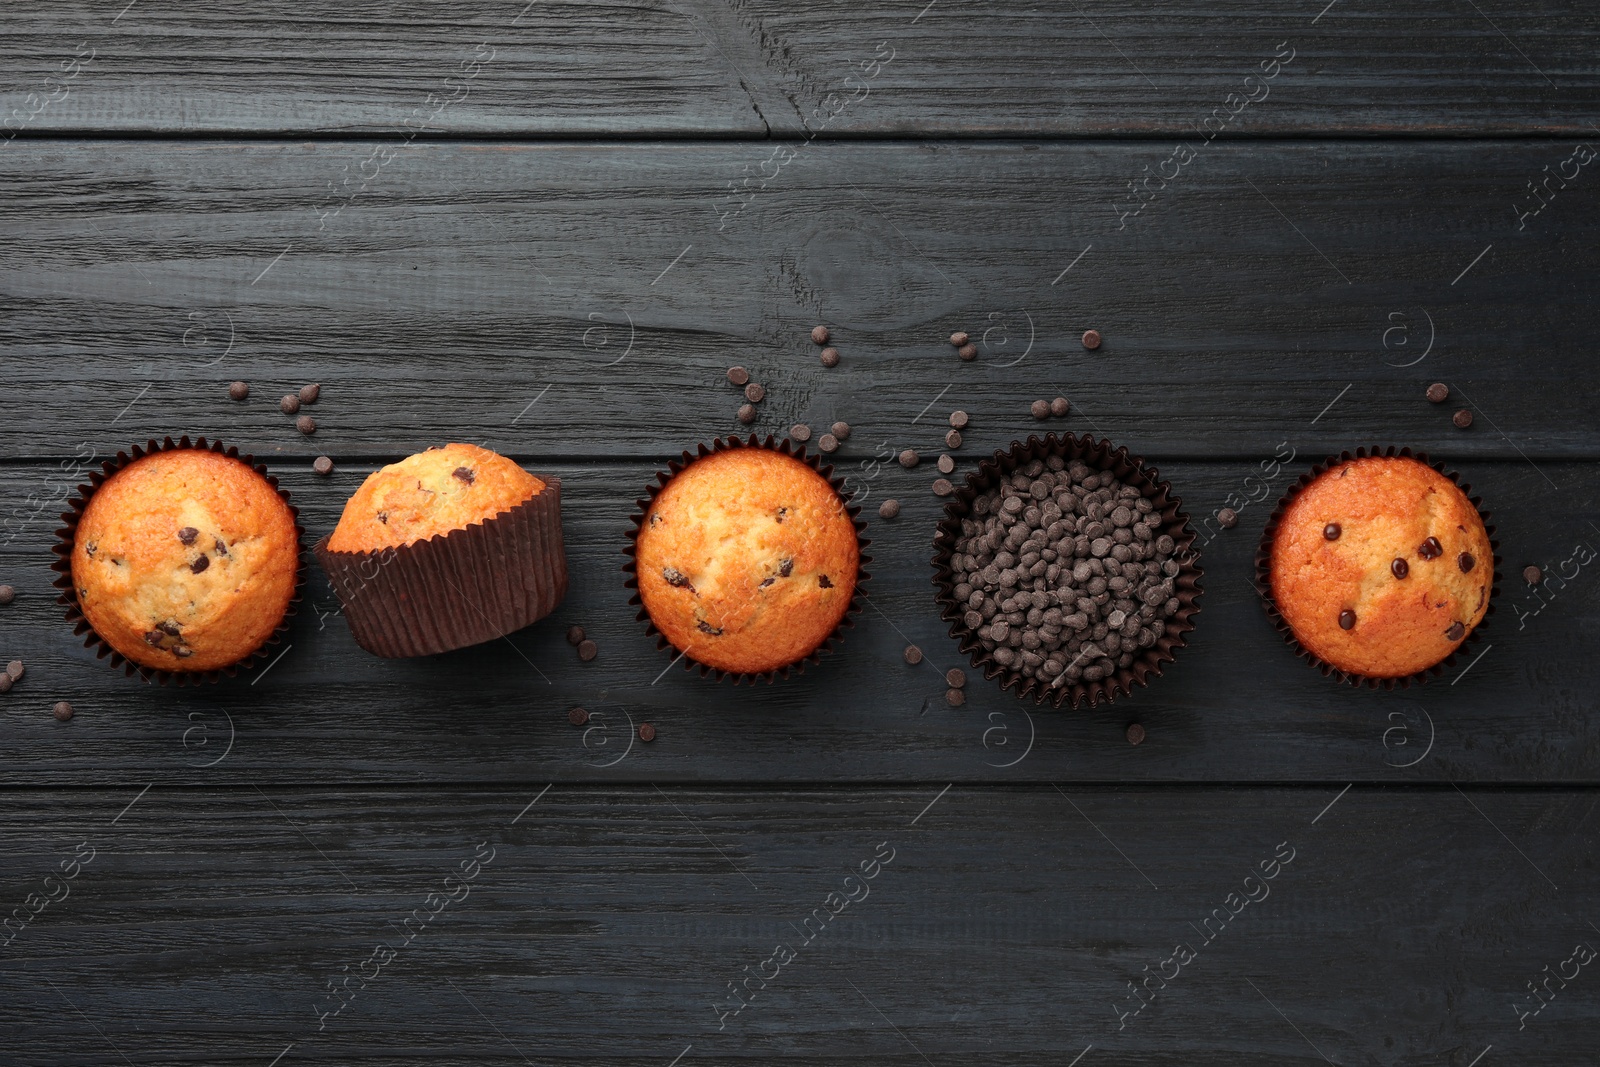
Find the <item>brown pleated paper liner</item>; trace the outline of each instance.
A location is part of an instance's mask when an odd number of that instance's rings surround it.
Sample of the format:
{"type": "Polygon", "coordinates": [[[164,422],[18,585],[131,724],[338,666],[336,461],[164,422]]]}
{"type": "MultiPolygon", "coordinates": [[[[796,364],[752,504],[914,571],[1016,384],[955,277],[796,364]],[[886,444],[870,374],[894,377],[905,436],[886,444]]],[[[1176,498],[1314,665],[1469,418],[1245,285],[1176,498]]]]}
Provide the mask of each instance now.
{"type": "Polygon", "coordinates": [[[713,675],[717,680],[730,679],[735,683],[766,681],[769,685],[777,679],[798,675],[842,644],[844,630],[854,626],[854,618],[861,610],[862,587],[871,576],[865,567],[872,559],[864,550],[872,542],[864,537],[865,523],[859,518],[860,506],[847,503],[841,479],[834,477],[832,465],[823,465],[819,456],[809,455],[804,447],[786,438],[780,442],[770,434],[763,440],[752,434],[747,439],[736,436],[715,439],[710,445],[698,444],[695,454],[685,450],[679,459],[670,460],[667,471],[656,473],[657,483],[646,488],[646,496],[636,501],[638,509],[632,520],[633,526],[623,552],[629,558],[621,569],[629,576],[624,585],[634,591],[628,604],[638,607],[637,621],[645,622],[647,635],[656,637],[658,650],[674,650],[688,670],[698,669],[702,677],[713,675]],[[715,453],[736,448],[764,448],[801,460],[818,472],[833,488],[856,532],[859,555],[858,571],[850,603],[839,623],[811,653],[779,668],[760,673],[728,672],[700,662],[674,646],[654,625],[639,596],[636,565],[637,539],[653,501],[670,480],[696,460],[715,453]]]}
{"type": "Polygon", "coordinates": [[[1186,643],[1186,634],[1194,628],[1203,574],[1194,545],[1196,536],[1169,484],[1159,479],[1159,472],[1123,447],[1083,435],[1052,433],[1042,439],[1031,435],[1026,443],[1015,440],[1008,450],[998,450],[970,474],[950,498],[934,536],[934,582],[941,618],[951,622],[950,635],[958,640],[961,652],[969,654],[972,666],[1005,689],[1017,688],[1017,697],[1042,705],[1048,700],[1058,709],[1068,702],[1073,709],[1129,695],[1135,686],[1148,686],[1186,643]],[[963,520],[971,517],[973,501],[1026,464],[1053,456],[1080,462],[1097,471],[1108,471],[1149,499],[1162,520],[1159,532],[1172,536],[1180,569],[1173,585],[1181,606],[1166,622],[1164,634],[1127,667],[1109,677],[1055,688],[998,663],[964,620],[965,607],[954,598],[955,577],[951,564],[963,520]]]}
{"type": "Polygon", "coordinates": [[[1493,524],[1480,499],[1471,495],[1471,488],[1460,480],[1459,475],[1430,460],[1425,453],[1391,445],[1384,447],[1362,447],[1326,458],[1308,470],[1280,498],[1266,525],[1255,556],[1255,585],[1265,608],[1275,627],[1294,651],[1325,676],[1350,685],[1391,690],[1422,683],[1441,674],[1458,659],[1464,649],[1479,641],[1495,610],[1494,602],[1499,588],[1501,558],[1493,524]],[[1493,554],[1493,570],[1488,605],[1484,617],[1468,636],[1446,657],[1431,667],[1404,677],[1378,678],[1344,671],[1318,657],[1300,643],[1276,606],[1271,589],[1271,550],[1277,528],[1287,508],[1303,489],[1319,476],[1338,464],[1369,457],[1410,458],[1427,465],[1450,479],[1466,496],[1483,520],[1493,554]]]}
{"type": "Polygon", "coordinates": [[[162,685],[215,683],[249,669],[265,658],[269,649],[283,641],[295,613],[305,575],[304,559],[297,559],[295,587],[282,621],[258,647],[228,667],[204,671],[173,671],[136,664],[106,642],[92,627],[81,610],[71,572],[71,557],[79,523],[90,498],[111,476],[137,460],[157,452],[192,449],[210,451],[244,463],[265,479],[288,507],[295,522],[297,557],[304,533],[288,492],[280,487],[276,478],[251,456],[201,436],[193,441],[186,435],[176,442],[169,436],[158,443],[153,438],[105,461],[67,502],[69,510],[61,514],[62,527],[57,530],[52,552],[59,558],[50,566],[58,575],[52,584],[61,592],[58,600],[66,609],[66,619],[74,625],[74,635],[85,636],[84,646],[95,649],[97,658],[109,658],[112,667],[162,685]]]}
{"type": "Polygon", "coordinates": [[[414,543],[370,552],[329,551],[327,535],[313,547],[342,606],[343,614],[359,646],[380,657],[399,658],[436,654],[503,637],[550,614],[564,597],[569,583],[560,522],[560,478],[538,475],[546,487],[528,500],[485,520],[414,543]]]}

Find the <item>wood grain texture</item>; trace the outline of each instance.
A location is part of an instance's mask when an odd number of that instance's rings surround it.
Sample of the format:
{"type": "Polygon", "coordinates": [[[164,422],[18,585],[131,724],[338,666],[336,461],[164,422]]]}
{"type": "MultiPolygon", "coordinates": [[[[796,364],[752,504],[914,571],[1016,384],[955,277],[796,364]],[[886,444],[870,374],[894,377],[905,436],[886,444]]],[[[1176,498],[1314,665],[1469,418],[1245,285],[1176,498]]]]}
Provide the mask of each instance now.
{"type": "Polygon", "coordinates": [[[195,3],[174,7],[137,0],[126,7],[72,2],[14,11],[0,53],[0,109],[27,133],[132,131],[161,134],[380,132],[423,121],[437,106],[428,96],[457,99],[426,122],[432,132],[450,136],[631,136],[693,133],[717,136],[1028,135],[1140,135],[1189,131],[1236,92],[1276,54],[1295,55],[1260,101],[1229,126],[1229,135],[1280,134],[1419,135],[1544,134],[1591,135],[1600,19],[1592,9],[1561,0],[1447,7],[1413,1],[1372,9],[1346,3],[1292,10],[1260,0],[1210,10],[1171,0],[1084,5],[1068,0],[978,8],[936,2],[839,7],[815,1],[685,0],[629,5],[470,0],[443,10],[421,3],[339,5],[195,3]],[[462,93],[452,78],[480,44],[493,53],[462,93]],[[60,63],[92,49],[94,59],[69,81],[60,63]]]}
{"type": "Polygon", "coordinates": [[[1581,178],[1518,229],[1525,182],[1574,151],[1565,143],[1371,145],[1311,143],[1212,145],[1136,216],[1126,217],[1126,182],[1169,157],[1170,144],[817,145],[804,150],[724,228],[714,203],[723,180],[768,153],[737,145],[414,145],[394,157],[368,190],[334,216],[327,188],[341,169],[371,156],[372,144],[17,143],[0,155],[12,236],[0,251],[10,418],[0,424],[0,455],[50,457],[175,431],[220,434],[258,454],[392,456],[458,437],[487,438],[522,454],[660,456],[739,426],[725,368],[742,363],[769,391],[755,429],[781,432],[797,420],[859,424],[863,440],[937,441],[925,428],[959,406],[974,415],[975,437],[1005,439],[1029,425],[1028,401],[1063,394],[1077,406],[1062,427],[1106,435],[1150,456],[1267,456],[1284,440],[1311,453],[1389,441],[1462,457],[1541,460],[1600,456],[1592,341],[1600,324],[1588,282],[1600,261],[1600,216],[1581,178]],[[314,440],[298,435],[273,400],[310,379],[325,383],[314,440]],[[844,362],[826,371],[806,334],[817,321],[831,323],[844,362]],[[961,363],[945,339],[961,328],[983,345],[976,362],[961,363]],[[1451,404],[1427,404],[1423,389],[1440,378],[1458,390],[1451,404]],[[255,383],[248,405],[225,399],[232,378],[255,383]],[[1459,406],[1478,412],[1470,432],[1450,424],[1459,406]],[[1092,354],[1079,341],[1088,326],[1107,338],[1092,354]]]}
{"type": "MultiPolygon", "coordinates": [[[[1253,553],[1270,505],[1247,505],[1235,530],[1202,533],[1205,580],[1197,631],[1164,676],[1126,702],[1073,713],[1037,709],[971,672],[965,707],[947,706],[943,671],[966,664],[938,617],[931,582],[931,533],[939,511],[930,464],[866,482],[872,562],[867,607],[837,653],[800,676],[771,686],[737,687],[686,672],[647,638],[623,587],[622,549],[634,501],[659,468],[646,463],[577,464],[530,460],[531,470],[561,476],[571,591],[553,616],[507,639],[428,659],[379,660],[357,647],[315,562],[288,650],[267,670],[202,690],[161,690],[114,672],[74,638],[53,598],[47,524],[35,521],[0,551],[0,579],[19,588],[18,601],[0,610],[0,662],[20,655],[29,673],[0,703],[8,726],[0,743],[0,776],[14,784],[59,786],[157,773],[164,782],[207,784],[225,767],[265,783],[434,783],[886,781],[1499,782],[1600,783],[1600,727],[1592,712],[1600,665],[1591,653],[1600,630],[1600,562],[1562,567],[1580,543],[1600,551],[1592,464],[1540,465],[1563,488],[1552,491],[1526,463],[1463,463],[1459,470],[1491,511],[1503,554],[1499,596],[1482,642],[1431,684],[1389,694],[1333,684],[1296,658],[1270,625],[1250,585],[1253,553]],[[582,664],[564,638],[570,625],[581,624],[601,647],[597,660],[582,664]],[[1538,596],[1518,576],[1533,561],[1552,576],[1538,596]],[[904,503],[896,522],[877,520],[875,502],[892,495],[904,503]],[[49,716],[54,700],[71,700],[78,716],[65,726],[49,716]],[[574,705],[595,716],[584,730],[566,721],[574,705]],[[1123,735],[1133,721],[1149,732],[1137,749],[1123,735]],[[914,641],[927,659],[908,668],[902,650],[914,641]],[[650,745],[633,738],[644,721],[659,731],[650,745]]],[[[309,542],[329,531],[369,465],[349,465],[323,480],[300,464],[274,466],[299,507],[309,542]]],[[[1195,517],[1212,514],[1260,468],[1255,461],[1167,464],[1160,468],[1195,517]]],[[[13,500],[45,484],[40,467],[0,468],[0,491],[13,500]]],[[[1273,484],[1275,494],[1308,464],[1299,460],[1273,484]]]]}
{"type": "Polygon", "coordinates": [[[641,1065],[725,1063],[1066,1064],[1092,1046],[1080,1065],[1465,1065],[1490,1044],[1498,1061],[1541,1066],[1583,1062],[1600,1028],[1588,967],[1519,1031],[1527,982],[1557,971],[1579,941],[1595,945],[1595,793],[1587,790],[1491,791],[1469,799],[1453,790],[961,788],[738,790],[618,787],[454,791],[257,788],[237,770],[211,787],[4,793],[0,837],[6,906],[26,900],[84,842],[95,854],[53,903],[0,952],[7,1062],[30,1065],[348,1063],[591,1063],[641,1065]],[[1182,942],[1197,956],[1135,1017],[1127,983],[1157,972],[1182,942]],[[730,983],[760,971],[773,980],[719,1031],[716,1011],[730,983]],[[327,988],[349,975],[350,1002],[319,1031],[320,1014],[339,1004],[327,988]],[[381,943],[397,953],[379,974],[361,966],[381,943]],[[764,963],[781,943],[796,954],[776,975],[764,963]],[[1230,893],[1261,897],[1227,920],[1230,893]],[[460,864],[490,856],[463,888],[460,864]]]}

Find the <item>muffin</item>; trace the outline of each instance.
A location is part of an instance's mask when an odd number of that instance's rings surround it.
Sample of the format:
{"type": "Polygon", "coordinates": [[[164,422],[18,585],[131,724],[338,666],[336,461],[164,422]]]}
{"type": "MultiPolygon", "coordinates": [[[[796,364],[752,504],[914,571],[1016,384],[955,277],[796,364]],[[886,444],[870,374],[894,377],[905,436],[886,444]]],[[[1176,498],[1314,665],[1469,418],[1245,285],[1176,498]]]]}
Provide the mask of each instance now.
{"type": "Polygon", "coordinates": [[[429,449],[373,472],[347,502],[336,528],[314,548],[341,603],[344,616],[358,644],[378,656],[401,657],[435,654],[505,636],[548,615],[564,598],[568,582],[560,520],[560,480],[537,478],[506,457],[473,445],[455,443],[429,449]]]}
{"type": "Polygon", "coordinates": [[[176,673],[212,672],[245,659],[271,637],[286,615],[297,585],[299,552],[295,512],[269,481],[245,461],[205,448],[178,447],[142,455],[110,475],[88,499],[71,538],[70,573],[78,608],[91,628],[105,643],[135,665],[176,673]]]}
{"type": "Polygon", "coordinates": [[[1271,534],[1268,582],[1272,602],[1295,638],[1311,654],[1344,673],[1376,679],[1398,679],[1429,669],[1453,653],[1487,614],[1494,575],[1493,548],[1481,514],[1465,494],[1448,476],[1409,455],[1370,455],[1337,462],[1306,484],[1282,511],[1271,534]]]}
{"type": "Polygon", "coordinates": [[[732,447],[705,454],[676,473],[649,503],[636,536],[634,565],[641,603],[652,624],[673,646],[697,663],[731,674],[762,674],[797,663],[821,647],[849,613],[862,561],[856,525],[832,484],[810,464],[789,452],[760,447],[732,447]]]}

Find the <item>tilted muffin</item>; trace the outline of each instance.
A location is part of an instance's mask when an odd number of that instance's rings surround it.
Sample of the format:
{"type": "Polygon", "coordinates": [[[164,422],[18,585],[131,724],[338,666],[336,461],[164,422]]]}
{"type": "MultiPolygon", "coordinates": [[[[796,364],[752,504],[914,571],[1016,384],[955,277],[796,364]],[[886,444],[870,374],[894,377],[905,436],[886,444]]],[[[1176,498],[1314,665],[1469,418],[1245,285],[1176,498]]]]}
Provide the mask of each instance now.
{"type": "Polygon", "coordinates": [[[270,637],[286,615],[296,587],[299,553],[294,511],[270,484],[248,464],[213,451],[181,448],[151,452],[111,475],[91,496],[77,524],[70,559],[78,606],[95,633],[134,664],[178,673],[217,670],[246,658],[270,637]]]}
{"type": "Polygon", "coordinates": [[[372,473],[348,501],[326,548],[339,552],[367,552],[407,545],[477,523],[509,510],[541,492],[546,484],[509,459],[476,445],[454,443],[426,450],[372,473]]]}
{"type": "Polygon", "coordinates": [[[1270,591],[1277,609],[1305,649],[1343,672],[1374,678],[1400,678],[1428,669],[1450,655],[1486,616],[1494,574],[1493,551],[1481,514],[1454,481],[1424,463],[1405,456],[1369,456],[1335,464],[1303,488],[1281,515],[1270,548],[1270,591]]]}
{"type": "Polygon", "coordinates": [[[817,470],[798,458],[763,447],[738,447],[705,455],[676,474],[652,501],[637,536],[635,562],[640,597],[653,624],[670,643],[697,662],[730,673],[760,674],[793,664],[821,646],[848,613],[860,568],[860,548],[854,523],[835,489],[817,470]]]}

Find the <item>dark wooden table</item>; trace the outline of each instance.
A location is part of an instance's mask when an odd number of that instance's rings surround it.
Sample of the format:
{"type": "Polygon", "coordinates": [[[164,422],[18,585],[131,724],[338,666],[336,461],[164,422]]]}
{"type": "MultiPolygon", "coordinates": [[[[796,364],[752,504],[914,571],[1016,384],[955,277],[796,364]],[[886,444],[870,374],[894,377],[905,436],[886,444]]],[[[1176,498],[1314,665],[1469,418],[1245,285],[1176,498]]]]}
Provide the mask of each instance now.
{"type": "Polygon", "coordinates": [[[1543,1065],[1595,1063],[1600,1040],[1596,785],[1600,783],[1600,499],[1596,279],[1600,12],[1557,0],[1197,6],[1175,2],[836,6],[807,2],[114,3],[8,10],[0,43],[0,142],[1,578],[19,593],[0,613],[1,659],[23,658],[28,674],[0,703],[0,911],[52,899],[0,948],[0,1064],[754,1064],[1543,1065]],[[182,433],[220,437],[270,464],[316,539],[374,467],[447,439],[480,442],[563,479],[572,591],[556,615],[503,641],[426,660],[380,661],[357,648],[314,566],[287,648],[265,669],[212,688],[158,689],[110,670],[72,637],[49,585],[49,544],[75,459],[182,433]],[[1232,503],[1239,527],[1202,533],[1206,589],[1193,642],[1157,685],[1109,708],[1043,712],[974,677],[965,707],[946,706],[941,672],[961,661],[931,601],[932,468],[871,467],[886,448],[938,452],[949,409],[972,413],[958,468],[1037,429],[1028,402],[1062,394],[1075,410],[1051,427],[1109,437],[1157,463],[1199,522],[1232,503]],[[724,369],[738,362],[768,387],[756,430],[848,420],[855,431],[836,457],[868,502],[903,500],[897,522],[874,521],[869,605],[839,654],[795,680],[752,690],[670,669],[626,604],[620,553],[634,499],[670,455],[740,427],[724,369]],[[1502,557],[1495,614],[1472,656],[1427,686],[1389,693],[1338,687],[1292,657],[1250,589],[1252,552],[1272,502],[1300,469],[1342,448],[1409,444],[1457,469],[1492,512],[1502,557]],[[316,436],[298,435],[276,396],[320,380],[316,436]],[[844,362],[824,370],[806,333],[831,325],[844,362]],[[979,360],[960,363],[943,339],[960,328],[981,341],[979,360]],[[600,643],[582,664],[562,636],[576,622],[600,643]],[[1293,453],[1288,473],[1263,484],[1260,461],[1293,453]]]}

